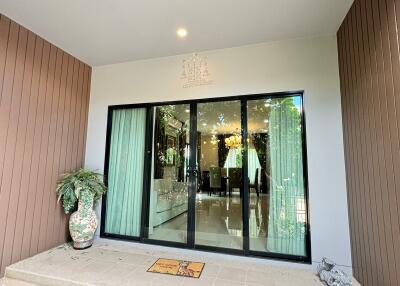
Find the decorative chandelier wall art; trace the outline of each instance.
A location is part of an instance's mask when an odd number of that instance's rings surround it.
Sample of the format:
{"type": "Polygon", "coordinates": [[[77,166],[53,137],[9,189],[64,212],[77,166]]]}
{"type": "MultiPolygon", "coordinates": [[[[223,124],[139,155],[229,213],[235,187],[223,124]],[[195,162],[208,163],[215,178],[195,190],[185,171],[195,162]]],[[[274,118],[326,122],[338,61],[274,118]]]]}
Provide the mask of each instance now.
{"type": "Polygon", "coordinates": [[[208,85],[214,83],[209,79],[210,75],[208,68],[207,57],[199,55],[195,53],[182,61],[182,71],[181,78],[183,81],[183,88],[188,88],[197,86],[208,85]]]}

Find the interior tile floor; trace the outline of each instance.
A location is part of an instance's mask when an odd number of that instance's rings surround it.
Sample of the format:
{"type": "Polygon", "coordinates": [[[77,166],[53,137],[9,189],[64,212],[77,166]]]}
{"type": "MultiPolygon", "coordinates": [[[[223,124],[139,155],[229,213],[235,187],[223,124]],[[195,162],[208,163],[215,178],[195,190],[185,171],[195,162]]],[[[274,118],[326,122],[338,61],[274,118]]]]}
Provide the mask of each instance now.
{"type": "MultiPolygon", "coordinates": [[[[225,248],[242,249],[243,245],[242,232],[243,225],[242,220],[242,203],[239,193],[234,193],[230,196],[209,195],[206,193],[198,193],[196,196],[196,229],[195,244],[200,245],[214,246],[225,248]]],[[[266,246],[268,224],[269,196],[265,194],[260,194],[259,198],[253,191],[249,196],[250,206],[250,213],[249,224],[251,249],[259,251],[267,251],[266,246]]],[[[153,239],[186,243],[187,235],[187,213],[184,213],[154,228],[153,232],[149,237],[153,239]]]]}
{"type": "MultiPolygon", "coordinates": [[[[202,285],[209,286],[214,285],[247,286],[282,286],[323,285],[313,271],[309,265],[295,264],[290,264],[282,262],[273,262],[263,259],[243,257],[181,249],[112,240],[98,239],[91,248],[79,251],[75,250],[67,243],[7,267],[5,277],[1,283],[6,286],[63,285],[84,285],[88,286],[93,285],[127,285],[140,286],[149,285],[153,286],[184,285],[202,285]],[[205,262],[205,267],[199,279],[173,276],[162,274],[148,273],[147,269],[159,258],[166,258],[188,260],[205,262]]],[[[356,281],[353,285],[359,285],[356,281]]]]}

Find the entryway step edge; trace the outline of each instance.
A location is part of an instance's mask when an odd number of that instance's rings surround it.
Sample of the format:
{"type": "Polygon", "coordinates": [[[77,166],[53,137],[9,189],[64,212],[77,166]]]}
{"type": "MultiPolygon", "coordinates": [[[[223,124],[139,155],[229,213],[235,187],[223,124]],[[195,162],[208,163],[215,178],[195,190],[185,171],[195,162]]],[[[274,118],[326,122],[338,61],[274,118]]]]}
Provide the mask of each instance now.
{"type": "MultiPolygon", "coordinates": [[[[82,283],[83,282],[74,281],[67,279],[62,279],[62,278],[43,275],[28,271],[19,269],[16,269],[10,266],[5,269],[5,276],[4,278],[7,283],[7,279],[11,279],[27,283],[31,283],[26,285],[15,285],[22,286],[80,286],[94,286],[94,284],[82,283]]],[[[4,286],[8,286],[6,283],[4,286]]],[[[10,286],[14,286],[12,283],[10,286]]]]}
{"type": "Polygon", "coordinates": [[[39,285],[23,281],[10,278],[2,277],[4,278],[0,279],[0,286],[39,286],[39,285]]]}

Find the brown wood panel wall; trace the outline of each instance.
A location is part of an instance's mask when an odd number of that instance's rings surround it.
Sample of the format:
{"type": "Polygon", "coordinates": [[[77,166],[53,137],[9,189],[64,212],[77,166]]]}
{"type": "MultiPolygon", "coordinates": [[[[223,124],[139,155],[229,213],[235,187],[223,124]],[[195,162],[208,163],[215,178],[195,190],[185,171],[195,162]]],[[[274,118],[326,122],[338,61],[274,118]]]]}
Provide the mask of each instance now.
{"type": "Polygon", "coordinates": [[[66,171],[83,166],[90,89],[91,67],[80,61],[4,16],[0,14],[0,277],[4,275],[4,270],[7,265],[52,247],[65,241],[67,237],[67,220],[56,200],[55,188],[57,179],[66,171]]]}
{"type": "Polygon", "coordinates": [[[345,155],[352,254],[354,276],[365,286],[400,286],[400,138],[399,134],[400,116],[400,48],[399,42],[400,16],[400,1],[392,0],[355,0],[337,34],[341,89],[345,155]]]}

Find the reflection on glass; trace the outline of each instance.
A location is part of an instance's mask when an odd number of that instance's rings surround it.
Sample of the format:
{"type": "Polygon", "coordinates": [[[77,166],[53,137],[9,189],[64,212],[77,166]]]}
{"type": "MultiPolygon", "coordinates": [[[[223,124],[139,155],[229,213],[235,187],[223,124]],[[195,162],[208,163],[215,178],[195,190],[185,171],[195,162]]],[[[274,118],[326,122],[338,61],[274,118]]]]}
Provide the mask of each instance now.
{"type": "Polygon", "coordinates": [[[248,113],[249,154],[259,163],[249,165],[249,177],[255,179],[250,183],[252,188],[259,191],[259,195],[250,192],[250,216],[249,220],[250,246],[251,250],[301,256],[306,256],[306,210],[302,150],[302,128],[301,124],[302,104],[300,96],[271,99],[253,100],[248,101],[248,113]]]}
{"type": "Polygon", "coordinates": [[[150,198],[149,221],[149,227],[148,231],[150,239],[162,240],[186,243],[187,239],[187,221],[188,199],[188,179],[186,172],[188,164],[189,128],[190,119],[189,110],[189,105],[165,105],[156,107],[155,106],[154,117],[152,176],[150,198]]]}
{"type": "Polygon", "coordinates": [[[196,223],[195,244],[213,246],[227,248],[242,249],[243,245],[242,232],[242,157],[240,101],[224,101],[220,102],[202,103],[197,105],[198,147],[198,152],[197,156],[199,173],[198,191],[196,197],[196,223]]]}

